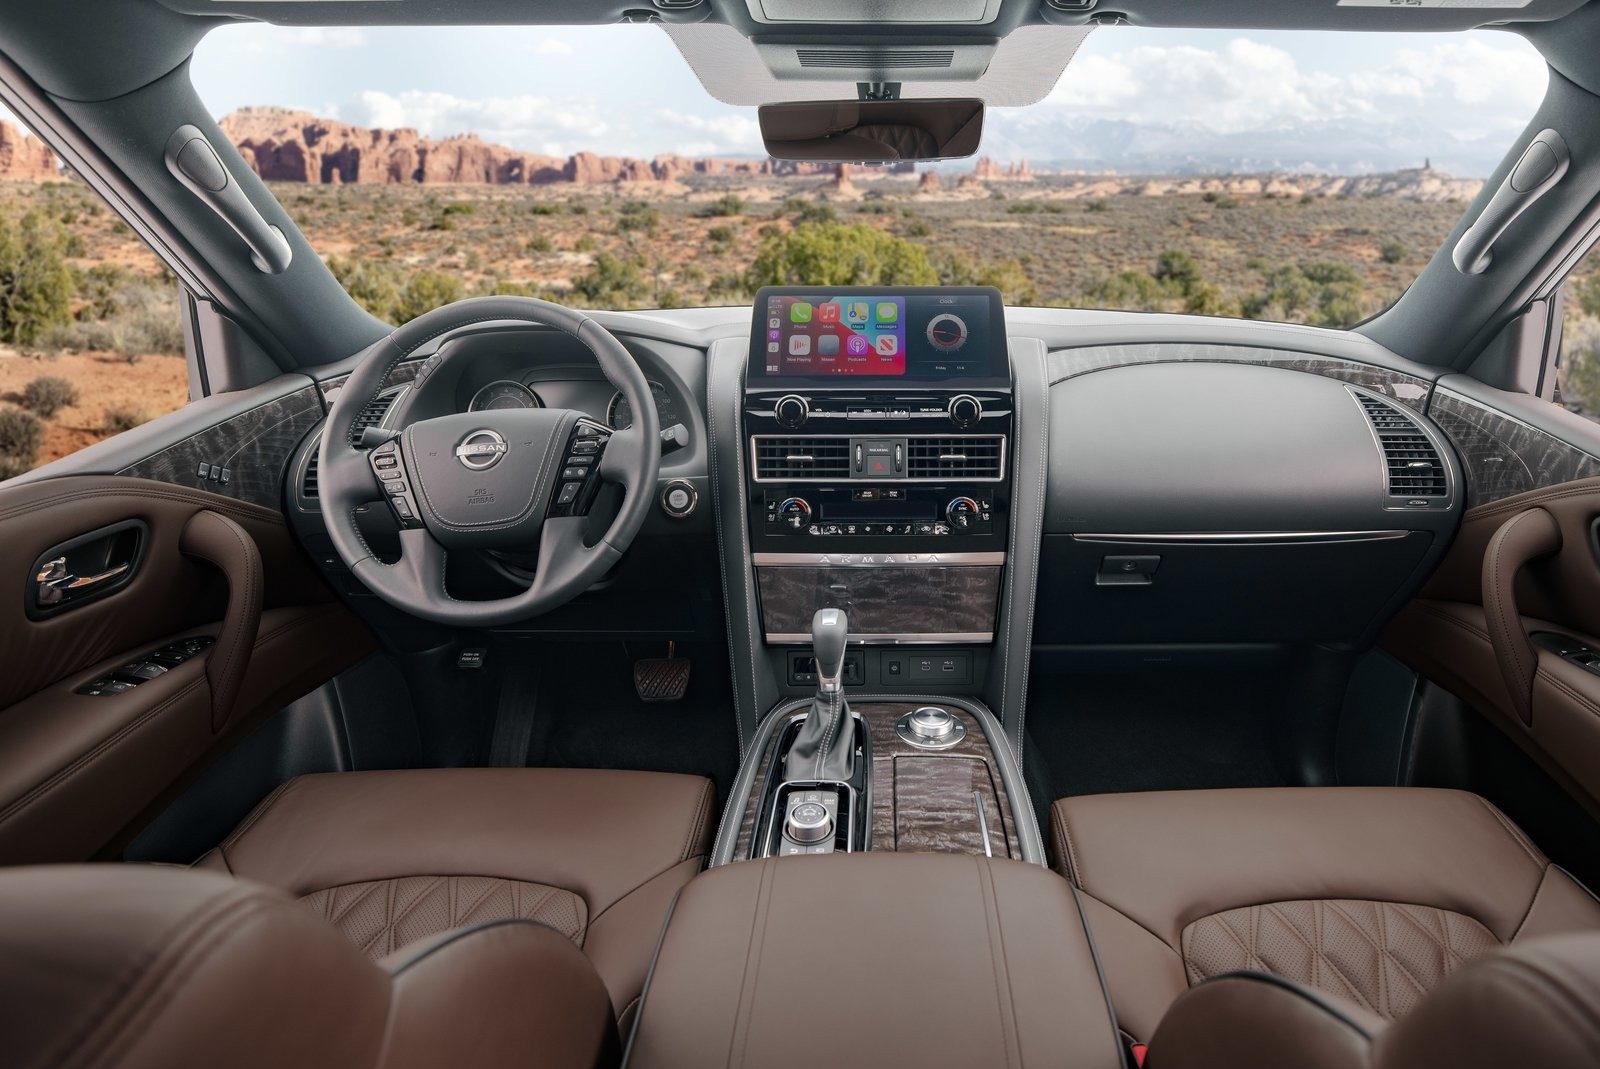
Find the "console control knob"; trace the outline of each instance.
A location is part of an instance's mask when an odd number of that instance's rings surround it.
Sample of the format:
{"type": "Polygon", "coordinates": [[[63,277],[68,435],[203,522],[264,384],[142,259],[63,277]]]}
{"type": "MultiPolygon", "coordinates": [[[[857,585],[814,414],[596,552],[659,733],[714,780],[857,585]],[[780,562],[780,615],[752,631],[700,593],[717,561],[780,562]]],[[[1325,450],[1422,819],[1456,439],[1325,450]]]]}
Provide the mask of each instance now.
{"type": "Polygon", "coordinates": [[[908,718],[908,727],[913,734],[929,741],[941,741],[947,738],[954,732],[956,725],[955,717],[945,709],[936,707],[923,707],[914,711],[908,718]]]}
{"type": "Polygon", "coordinates": [[[804,530],[812,515],[812,508],[805,499],[797,497],[790,497],[781,502],[777,510],[784,524],[792,530],[804,530]]]}
{"type": "Polygon", "coordinates": [[[947,412],[952,423],[959,428],[968,428],[974,426],[982,419],[983,407],[979,399],[971,395],[961,394],[950,399],[947,406],[947,412]]]}
{"type": "Polygon", "coordinates": [[[947,505],[946,516],[954,532],[961,533],[969,531],[980,516],[980,507],[976,501],[969,497],[959,497],[954,499],[947,505]]]}
{"type": "Polygon", "coordinates": [[[774,407],[774,417],[781,426],[790,429],[798,429],[805,424],[809,416],[809,405],[805,398],[791,393],[778,399],[774,407]]]}
{"type": "Polygon", "coordinates": [[[825,806],[817,802],[803,801],[790,810],[785,825],[785,835],[796,842],[809,845],[825,841],[833,835],[834,827],[833,819],[825,806]]]}

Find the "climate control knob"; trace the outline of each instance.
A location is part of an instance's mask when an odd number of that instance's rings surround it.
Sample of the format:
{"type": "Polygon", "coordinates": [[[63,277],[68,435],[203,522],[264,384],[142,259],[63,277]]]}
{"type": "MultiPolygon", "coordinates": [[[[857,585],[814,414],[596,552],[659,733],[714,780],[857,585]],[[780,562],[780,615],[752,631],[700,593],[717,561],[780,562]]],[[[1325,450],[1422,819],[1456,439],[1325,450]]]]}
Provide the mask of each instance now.
{"type": "Polygon", "coordinates": [[[779,398],[774,407],[774,417],[781,426],[790,429],[798,429],[805,424],[809,416],[809,405],[805,398],[791,393],[779,398]]]}
{"type": "Polygon", "coordinates": [[[958,497],[949,502],[946,508],[946,516],[954,532],[963,533],[971,529],[980,517],[980,507],[977,501],[969,497],[958,497]]]}
{"type": "Polygon", "coordinates": [[[965,429],[975,425],[982,419],[983,409],[981,401],[972,395],[962,394],[950,399],[947,406],[947,413],[951,421],[956,427],[965,429]]]}
{"type": "Polygon", "coordinates": [[[797,497],[790,497],[781,502],[777,511],[783,523],[791,529],[797,531],[804,530],[812,515],[812,508],[805,499],[797,497]]]}

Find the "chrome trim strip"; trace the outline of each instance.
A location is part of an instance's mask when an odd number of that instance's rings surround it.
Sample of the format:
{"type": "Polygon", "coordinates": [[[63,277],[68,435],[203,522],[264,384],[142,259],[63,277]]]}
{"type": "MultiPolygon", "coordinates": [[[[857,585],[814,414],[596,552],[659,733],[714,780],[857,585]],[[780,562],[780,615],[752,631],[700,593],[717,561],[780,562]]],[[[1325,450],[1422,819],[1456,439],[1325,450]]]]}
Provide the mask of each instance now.
{"type": "Polygon", "coordinates": [[[1214,533],[1076,533],[1071,536],[1076,542],[1118,544],[1292,544],[1376,541],[1400,539],[1412,533],[1406,530],[1360,530],[1354,531],[1250,532],[1214,533]]]}
{"type": "Polygon", "coordinates": [[[805,434],[802,430],[787,434],[757,434],[749,436],[750,481],[759,484],[830,484],[847,485],[852,483],[877,482],[900,484],[998,484],[1006,481],[1009,443],[1008,435],[1001,433],[961,433],[895,434],[805,434]],[[801,477],[770,478],[761,476],[758,460],[758,443],[762,441],[801,438],[837,439],[847,442],[853,439],[900,437],[926,439],[993,439],[999,442],[999,473],[991,478],[954,474],[931,477],[874,479],[865,476],[858,478],[850,475],[815,478],[801,477]]]}
{"type": "Polygon", "coordinates": [[[989,552],[913,553],[753,553],[750,559],[755,567],[787,568],[812,567],[849,568],[878,568],[887,567],[910,568],[957,566],[1004,566],[1007,555],[1002,551],[989,552]]]}
{"type": "Polygon", "coordinates": [[[984,847],[985,857],[993,858],[989,829],[983,807],[983,801],[980,792],[974,791],[973,798],[975,803],[978,821],[984,847]]]}
{"type": "MultiPolygon", "coordinates": [[[[948,643],[992,643],[995,634],[991,631],[966,633],[914,633],[852,634],[849,639],[849,645],[918,645],[948,643]]],[[[780,633],[766,632],[765,638],[768,643],[789,644],[810,644],[812,639],[811,633],[780,633]]]]}

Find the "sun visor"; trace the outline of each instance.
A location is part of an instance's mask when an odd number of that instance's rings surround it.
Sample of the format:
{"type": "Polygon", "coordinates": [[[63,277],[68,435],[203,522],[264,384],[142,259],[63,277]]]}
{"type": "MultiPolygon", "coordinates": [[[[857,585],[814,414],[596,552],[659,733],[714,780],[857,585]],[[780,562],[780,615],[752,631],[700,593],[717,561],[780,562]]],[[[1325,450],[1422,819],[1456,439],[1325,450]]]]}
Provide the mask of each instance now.
{"type": "Polygon", "coordinates": [[[1036,103],[1051,92],[1092,27],[1024,26],[995,43],[952,38],[938,43],[871,43],[860,41],[758,43],[724,24],[662,25],[709,94],[724,103],[743,107],[774,103],[855,98],[857,82],[899,82],[901,98],[960,96],[979,99],[989,106],[1017,107],[1036,103]]]}

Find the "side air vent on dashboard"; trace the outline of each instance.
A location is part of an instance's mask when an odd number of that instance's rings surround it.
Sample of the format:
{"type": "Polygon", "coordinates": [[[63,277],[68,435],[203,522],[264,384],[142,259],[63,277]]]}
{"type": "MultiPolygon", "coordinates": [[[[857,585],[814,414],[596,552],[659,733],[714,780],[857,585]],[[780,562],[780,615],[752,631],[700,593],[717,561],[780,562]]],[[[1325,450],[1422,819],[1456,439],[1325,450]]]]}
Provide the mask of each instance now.
{"type": "Polygon", "coordinates": [[[848,479],[850,475],[850,444],[847,438],[809,437],[779,437],[757,436],[755,440],[755,478],[763,480],[785,480],[848,479]]]}
{"type": "Polygon", "coordinates": [[[1395,497],[1414,498],[1444,497],[1448,495],[1448,479],[1442,458],[1432,441],[1412,419],[1394,406],[1370,396],[1357,393],[1356,397],[1373,428],[1382,449],[1386,465],[1388,494],[1395,497]]]}
{"type": "Polygon", "coordinates": [[[385,416],[399,394],[399,389],[379,395],[364,407],[352,425],[350,440],[352,444],[358,443],[364,430],[381,424],[385,416]]]}
{"type": "Polygon", "coordinates": [[[907,477],[912,479],[993,480],[1003,477],[1005,436],[997,435],[979,436],[952,436],[912,437],[907,440],[907,477]]]}
{"type": "Polygon", "coordinates": [[[300,492],[302,499],[314,501],[319,499],[319,449],[310,452],[304,470],[301,481],[300,492]]]}
{"type": "Polygon", "coordinates": [[[956,56],[953,49],[922,48],[821,48],[797,48],[798,63],[803,68],[845,68],[850,69],[873,68],[950,68],[956,56]]]}

